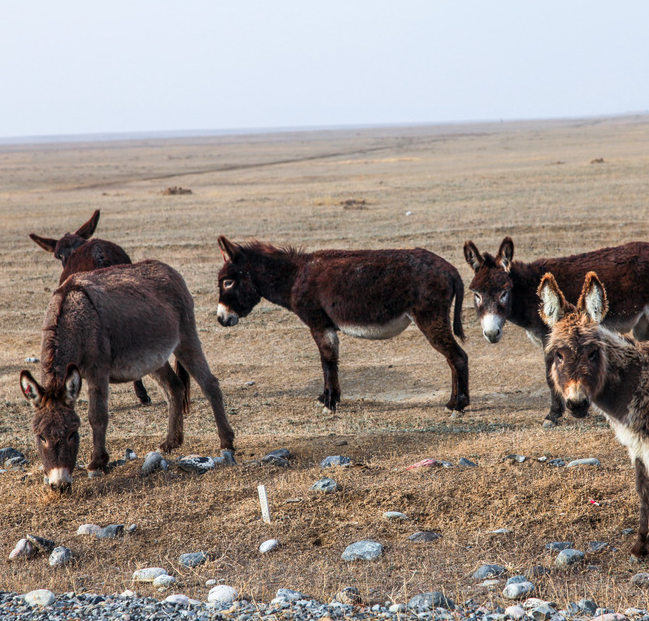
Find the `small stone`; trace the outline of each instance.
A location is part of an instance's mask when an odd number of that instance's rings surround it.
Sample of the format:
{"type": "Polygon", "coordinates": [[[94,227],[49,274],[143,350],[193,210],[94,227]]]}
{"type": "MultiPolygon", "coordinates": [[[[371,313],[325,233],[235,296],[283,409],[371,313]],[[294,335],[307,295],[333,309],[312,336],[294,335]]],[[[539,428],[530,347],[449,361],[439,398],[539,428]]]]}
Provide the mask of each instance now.
{"type": "Polygon", "coordinates": [[[335,597],[335,601],[347,605],[359,605],[363,603],[362,597],[361,597],[359,589],[355,587],[346,587],[337,593],[335,597]]]}
{"type": "Polygon", "coordinates": [[[310,599],[300,592],[291,589],[279,588],[274,599],[271,603],[276,603],[280,601],[289,602],[301,600],[305,600],[310,599]]]}
{"type": "Polygon", "coordinates": [[[165,598],[165,602],[177,605],[184,606],[188,606],[190,601],[188,597],[183,594],[174,594],[165,598]]]}
{"type": "Polygon", "coordinates": [[[529,582],[529,581],[526,576],[522,575],[517,575],[509,578],[506,582],[506,586],[513,584],[521,583],[525,582],[529,582]]]}
{"type": "Polygon", "coordinates": [[[409,520],[409,517],[403,513],[396,511],[388,511],[383,513],[383,518],[389,520],[409,520]]]}
{"type": "Polygon", "coordinates": [[[490,579],[482,582],[479,586],[492,590],[501,583],[501,581],[497,579],[490,579]]]}
{"type": "Polygon", "coordinates": [[[598,607],[596,603],[592,600],[586,599],[582,599],[577,604],[580,610],[586,614],[591,615],[591,616],[596,614],[598,607]]]}
{"type": "Polygon", "coordinates": [[[137,459],[137,455],[134,450],[128,448],[125,450],[125,454],[124,459],[126,462],[131,461],[137,459]]]}
{"type": "Polygon", "coordinates": [[[208,601],[215,603],[232,603],[238,598],[238,591],[232,587],[225,585],[217,585],[210,590],[208,596],[208,601]]]}
{"type": "Polygon", "coordinates": [[[546,544],[545,549],[553,551],[561,551],[572,547],[573,542],[553,542],[546,544]]]}
{"type": "Polygon", "coordinates": [[[506,573],[506,569],[500,565],[492,564],[485,564],[480,567],[476,571],[473,575],[474,580],[478,581],[490,578],[494,578],[502,575],[506,573]]]}
{"type": "Polygon", "coordinates": [[[312,485],[310,489],[314,491],[318,491],[328,493],[332,493],[341,489],[341,486],[334,480],[326,477],[321,479],[312,485]]]}
{"type": "Polygon", "coordinates": [[[632,607],[626,609],[623,614],[628,617],[647,616],[649,613],[649,611],[642,609],[632,607]]]}
{"type": "Polygon", "coordinates": [[[23,558],[28,559],[33,557],[38,553],[38,549],[34,547],[32,543],[28,539],[24,538],[20,539],[12,551],[9,556],[9,560],[13,560],[19,558],[23,558]]]}
{"type": "Polygon", "coordinates": [[[596,553],[601,551],[605,549],[609,545],[607,542],[599,541],[593,541],[588,544],[588,551],[591,552],[596,553]]]}
{"type": "Polygon", "coordinates": [[[504,614],[514,619],[521,619],[525,616],[526,612],[525,612],[524,608],[519,605],[513,605],[506,608],[504,614]]]}
{"type": "Polygon", "coordinates": [[[291,456],[289,450],[284,448],[285,449],[278,449],[270,452],[260,459],[260,464],[269,464],[281,467],[289,467],[289,460],[291,456]]]}
{"type": "Polygon", "coordinates": [[[259,547],[259,552],[266,553],[277,549],[279,545],[279,541],[276,539],[271,539],[263,542],[259,547]]]}
{"type": "Polygon", "coordinates": [[[38,589],[23,595],[23,599],[32,607],[39,606],[44,607],[51,606],[55,601],[55,595],[51,591],[44,589],[38,589]]]}
{"type": "Polygon", "coordinates": [[[137,524],[133,523],[134,524],[129,525],[127,529],[126,529],[128,534],[131,535],[135,534],[137,530],[137,524]]]}
{"type": "Polygon", "coordinates": [[[505,462],[507,460],[514,461],[518,463],[522,463],[526,461],[526,457],[522,455],[513,454],[509,454],[504,458],[505,462]]]}
{"type": "Polygon", "coordinates": [[[551,466],[558,467],[563,467],[566,465],[564,460],[557,458],[550,460],[546,463],[551,466]]]}
{"type": "Polygon", "coordinates": [[[122,459],[120,459],[113,461],[109,462],[107,466],[110,471],[116,467],[123,466],[126,464],[126,461],[122,459]]]}
{"type": "Polygon", "coordinates": [[[156,577],[153,581],[153,587],[160,589],[160,588],[165,589],[169,588],[177,583],[177,579],[175,577],[165,574],[156,577]]]}
{"type": "Polygon", "coordinates": [[[406,607],[405,604],[400,603],[398,604],[394,604],[390,605],[388,609],[391,613],[395,614],[396,613],[402,613],[406,611],[406,607]]]}
{"type": "Polygon", "coordinates": [[[631,583],[636,586],[644,588],[645,587],[649,587],[649,573],[636,573],[631,579],[631,583]]]}
{"type": "Polygon", "coordinates": [[[494,534],[498,535],[503,534],[510,534],[512,531],[510,529],[504,528],[499,528],[501,529],[497,529],[490,532],[490,534],[494,534]]]}
{"type": "Polygon", "coordinates": [[[619,613],[607,613],[596,616],[592,621],[627,621],[627,618],[623,615],[619,613]]]}
{"type": "Polygon", "coordinates": [[[546,621],[550,619],[557,611],[552,607],[546,604],[538,607],[531,610],[531,616],[537,621],[546,621]]]}
{"type": "Polygon", "coordinates": [[[519,582],[507,585],[503,591],[503,596],[507,599],[520,599],[524,597],[530,593],[534,588],[533,582],[525,581],[527,582],[519,582]]]}
{"type": "Polygon", "coordinates": [[[28,463],[28,460],[23,456],[16,456],[5,460],[4,465],[7,470],[23,470],[22,466],[28,463]]]}
{"type": "Polygon", "coordinates": [[[215,468],[215,461],[210,457],[205,457],[197,455],[191,455],[180,458],[177,463],[180,469],[186,472],[195,473],[201,475],[206,473],[206,472],[215,468]]]}
{"type": "Polygon", "coordinates": [[[217,584],[217,580],[215,579],[210,579],[205,582],[205,586],[211,587],[217,584]]]}
{"type": "Polygon", "coordinates": [[[530,610],[544,605],[549,605],[556,608],[556,604],[552,602],[547,601],[537,598],[532,597],[525,600],[522,605],[526,610],[530,610]]]}
{"type": "Polygon", "coordinates": [[[320,467],[323,468],[333,467],[340,466],[342,467],[351,465],[351,459],[347,457],[338,455],[339,456],[328,456],[320,463],[320,467]]]}
{"type": "Polygon", "coordinates": [[[96,535],[101,529],[100,525],[90,524],[83,524],[78,527],[76,535],[96,535]]]}
{"type": "Polygon", "coordinates": [[[98,539],[113,539],[123,537],[124,533],[124,524],[112,524],[98,530],[96,534],[98,539]]]}
{"type": "Polygon", "coordinates": [[[352,544],[348,546],[343,553],[341,558],[348,562],[359,560],[364,560],[368,561],[377,559],[383,554],[383,546],[379,543],[372,540],[364,540],[352,544]]]}
{"type": "Polygon", "coordinates": [[[408,540],[415,542],[428,542],[435,541],[443,536],[432,531],[419,531],[409,536],[408,540]]]}
{"type": "Polygon", "coordinates": [[[622,535],[626,536],[630,535],[634,533],[634,529],[632,528],[625,528],[627,529],[623,529],[621,532],[622,535]]]}
{"type": "Polygon", "coordinates": [[[59,546],[54,549],[50,555],[49,560],[49,565],[53,567],[65,565],[69,563],[73,560],[73,555],[72,551],[68,548],[63,546],[59,546]]]}
{"type": "Polygon", "coordinates": [[[56,546],[55,542],[51,540],[38,536],[27,534],[26,537],[29,542],[40,552],[51,553],[56,546]]]}
{"type": "Polygon", "coordinates": [[[408,608],[430,609],[439,608],[443,608],[448,610],[456,608],[452,599],[448,598],[441,592],[431,592],[429,593],[425,593],[415,596],[408,601],[408,608]]]}
{"type": "Polygon", "coordinates": [[[132,580],[136,582],[152,582],[158,577],[163,575],[167,575],[168,572],[165,569],[157,567],[150,567],[137,570],[133,573],[132,580]]]}
{"type": "Polygon", "coordinates": [[[200,552],[181,554],[178,561],[181,565],[185,567],[190,568],[196,567],[205,563],[207,559],[207,554],[201,550],[200,552]]]}
{"type": "Polygon", "coordinates": [[[564,567],[576,564],[583,561],[585,557],[584,551],[575,550],[570,548],[566,548],[561,551],[555,560],[555,564],[560,567],[564,567]]]}
{"type": "Polygon", "coordinates": [[[6,447],[1,449],[0,450],[0,464],[5,464],[6,461],[17,457],[25,459],[25,455],[21,452],[17,450],[12,447],[6,447]]]}
{"type": "Polygon", "coordinates": [[[478,464],[466,458],[462,457],[458,462],[460,466],[469,467],[478,467],[478,464]]]}
{"type": "Polygon", "coordinates": [[[214,458],[215,465],[220,466],[231,466],[236,465],[236,462],[233,451],[229,449],[222,449],[221,454],[219,457],[214,458]]]}
{"type": "Polygon", "coordinates": [[[567,465],[568,468],[583,465],[596,466],[600,466],[601,464],[600,460],[596,458],[584,458],[582,459],[577,459],[570,462],[567,465]]]}
{"type": "Polygon", "coordinates": [[[168,464],[167,462],[160,453],[156,451],[153,451],[148,453],[145,457],[144,463],[141,469],[142,475],[148,475],[160,469],[164,471],[168,470],[168,464]]]}

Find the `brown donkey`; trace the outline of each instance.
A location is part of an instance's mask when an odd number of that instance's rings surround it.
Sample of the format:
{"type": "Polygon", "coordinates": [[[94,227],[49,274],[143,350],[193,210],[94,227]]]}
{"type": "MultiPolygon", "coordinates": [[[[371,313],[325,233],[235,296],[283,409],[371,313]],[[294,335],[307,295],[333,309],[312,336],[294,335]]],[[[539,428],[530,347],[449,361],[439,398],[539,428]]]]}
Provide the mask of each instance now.
{"type": "Polygon", "coordinates": [[[196,330],[193,299],[181,275],[166,264],[156,261],[144,261],[131,265],[123,265],[72,275],[53,294],[44,319],[41,358],[41,385],[26,371],[21,372],[20,382],[23,393],[35,410],[32,426],[47,478],[53,487],[69,487],[78,452],[80,420],[74,409],[83,378],[88,384],[88,414],[93,433],[93,448],[88,470],[89,476],[98,475],[108,462],[105,440],[108,418],[109,383],[120,383],[151,374],[161,387],[168,403],[169,420],[167,436],[161,447],[166,452],[178,447],[183,443],[183,413],[189,407],[189,374],[196,380],[211,405],[219,432],[221,448],[232,450],[234,434],[228,422],[218,381],[212,374],[205,359],[196,330]],[[172,353],[176,358],[176,373],[167,362],[172,353]]]}
{"type": "MultiPolygon", "coordinates": [[[[645,340],[649,337],[649,243],[636,242],[566,257],[541,259],[528,263],[513,260],[514,246],[511,237],[505,237],[495,257],[487,253],[481,253],[472,241],[467,241],[464,246],[465,259],[476,273],[468,288],[474,293],[474,304],[486,339],[494,344],[500,340],[506,319],[525,330],[532,341],[541,346],[546,343],[549,330],[538,315],[539,300],[537,290],[540,279],[547,272],[552,272],[569,301],[576,301],[580,293],[579,285],[588,271],[596,271],[608,288],[611,310],[604,321],[607,327],[622,332],[633,330],[636,339],[645,340]]],[[[544,424],[550,426],[557,424],[564,411],[563,402],[553,389],[553,384],[549,375],[551,362],[546,356],[546,378],[551,391],[551,407],[544,424]]]]}
{"type": "MultiPolygon", "coordinates": [[[[29,237],[42,248],[47,251],[53,253],[55,258],[61,261],[63,268],[59,281],[60,286],[71,274],[88,271],[121,264],[132,264],[131,260],[127,253],[118,245],[112,242],[100,239],[87,240],[94,234],[100,215],[100,210],[96,210],[88,221],[81,226],[75,233],[67,233],[59,239],[44,238],[32,233],[29,237]]],[[[140,378],[133,383],[136,395],[142,404],[147,405],[152,402],[140,378]]]]}
{"type": "Polygon", "coordinates": [[[542,319],[551,331],[547,340],[546,353],[550,363],[550,376],[555,388],[565,401],[566,406],[573,416],[580,418],[587,414],[591,402],[604,413],[617,438],[628,450],[635,469],[637,491],[640,498],[640,518],[637,539],[631,551],[634,557],[647,557],[649,551],[649,343],[639,342],[631,337],[609,330],[601,324],[610,311],[606,291],[595,273],[590,271],[586,276],[576,307],[567,301],[552,274],[545,274],[537,291],[542,302],[540,312],[542,319]]]}
{"type": "Polygon", "coordinates": [[[219,287],[218,321],[225,326],[235,326],[240,317],[246,317],[262,297],[294,312],[309,328],[319,350],[324,376],[324,390],[319,399],[327,409],[334,411],[341,397],[338,375],[338,331],[357,337],[372,339],[386,339],[396,336],[412,323],[416,324],[434,348],[445,356],[452,372],[452,393],[446,408],[461,412],[469,403],[468,374],[468,357],[452,335],[463,339],[461,312],[464,288],[457,269],[439,256],[420,248],[409,250],[325,250],[307,253],[292,249],[280,249],[265,243],[234,244],[222,235],[218,240],[225,262],[218,275],[219,287]],[[455,297],[455,306],[451,328],[450,312],[455,297]]]}

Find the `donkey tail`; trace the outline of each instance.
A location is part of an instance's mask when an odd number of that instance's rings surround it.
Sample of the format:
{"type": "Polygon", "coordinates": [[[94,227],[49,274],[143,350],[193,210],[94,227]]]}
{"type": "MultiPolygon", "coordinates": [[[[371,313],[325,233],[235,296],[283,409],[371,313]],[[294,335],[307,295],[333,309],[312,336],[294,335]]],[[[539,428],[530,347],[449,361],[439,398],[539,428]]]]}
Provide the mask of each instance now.
{"type": "Polygon", "coordinates": [[[464,296],[464,284],[458,273],[453,280],[453,286],[455,298],[455,304],[453,322],[453,331],[456,336],[460,338],[463,343],[465,339],[462,323],[462,307],[464,296]]]}
{"type": "Polygon", "coordinates": [[[177,375],[181,381],[183,385],[184,390],[183,399],[183,414],[188,414],[190,406],[190,375],[181,363],[176,359],[175,367],[175,371],[177,375]]]}

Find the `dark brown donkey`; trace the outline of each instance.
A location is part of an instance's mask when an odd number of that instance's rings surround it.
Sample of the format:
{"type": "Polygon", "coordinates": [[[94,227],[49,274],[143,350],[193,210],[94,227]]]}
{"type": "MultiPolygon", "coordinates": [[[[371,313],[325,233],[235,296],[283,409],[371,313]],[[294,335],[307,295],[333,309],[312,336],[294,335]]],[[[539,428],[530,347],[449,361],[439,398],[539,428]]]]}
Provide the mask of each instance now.
{"type": "MultiPolygon", "coordinates": [[[[100,217],[100,210],[96,210],[88,221],[84,224],[74,233],[67,233],[59,239],[44,238],[32,233],[29,237],[42,248],[49,252],[54,253],[55,258],[61,261],[63,268],[59,281],[60,286],[71,274],[93,270],[120,264],[132,264],[131,260],[127,253],[118,245],[112,242],[100,239],[95,239],[88,241],[95,231],[100,217]]],[[[142,404],[147,405],[152,402],[140,378],[133,383],[136,395],[142,404]]]]}
{"type": "Polygon", "coordinates": [[[193,299],[181,275],[166,264],[156,261],[145,261],[131,265],[123,265],[72,275],[53,293],[43,323],[41,385],[26,371],[22,371],[20,380],[22,391],[35,410],[32,426],[47,478],[53,487],[70,486],[78,450],[80,421],[74,409],[83,377],[88,385],[88,414],[93,433],[93,448],[88,470],[90,476],[99,474],[108,462],[105,440],[108,418],[109,383],[127,382],[150,373],[161,387],[168,402],[169,421],[167,436],[161,447],[166,452],[178,447],[183,443],[183,413],[189,407],[189,374],[196,380],[211,405],[219,432],[221,448],[232,450],[234,434],[228,422],[218,381],[212,374],[205,359],[196,330],[193,299]],[[167,362],[172,353],[176,358],[176,373],[167,362]]]}
{"type": "Polygon", "coordinates": [[[453,333],[463,339],[461,312],[464,286],[456,268],[439,256],[420,248],[409,250],[325,250],[307,253],[292,249],[281,249],[259,242],[235,244],[222,236],[217,239],[226,263],[218,274],[219,288],[218,321],[225,326],[235,326],[240,317],[246,317],[262,297],[294,312],[308,326],[319,349],[324,376],[324,390],[319,399],[327,409],[334,411],[341,397],[338,375],[338,331],[361,338],[384,339],[394,337],[414,322],[435,349],[445,356],[452,372],[452,394],[446,408],[461,412],[469,403],[468,376],[468,357],[453,337],[453,333]],[[451,330],[450,311],[455,297],[455,306],[451,330]]]}
{"type": "Polygon", "coordinates": [[[567,302],[552,274],[545,274],[538,291],[541,299],[541,317],[551,331],[547,340],[546,353],[550,361],[550,376],[556,389],[563,398],[569,411],[577,418],[585,417],[591,402],[604,413],[617,438],[628,450],[635,469],[637,491],[640,498],[640,515],[637,539],[631,551],[633,556],[640,558],[649,555],[649,344],[607,329],[601,324],[610,311],[606,291],[595,273],[590,271],[586,276],[576,307],[567,302]]]}
{"type": "MultiPolygon", "coordinates": [[[[649,243],[637,242],[561,258],[539,259],[530,263],[513,260],[514,246],[511,237],[505,237],[495,257],[487,253],[480,253],[473,241],[467,241],[464,246],[465,259],[476,273],[469,287],[474,294],[474,304],[486,339],[494,344],[500,340],[506,319],[526,330],[532,341],[542,347],[546,342],[549,330],[539,316],[537,290],[541,277],[547,272],[552,272],[569,301],[576,301],[580,293],[579,285],[589,270],[597,271],[608,289],[611,308],[605,320],[606,327],[622,332],[633,330],[636,339],[645,340],[649,337],[649,243]]],[[[564,411],[563,402],[554,390],[549,374],[551,362],[546,356],[546,378],[551,391],[551,408],[544,425],[556,425],[564,411]]]]}

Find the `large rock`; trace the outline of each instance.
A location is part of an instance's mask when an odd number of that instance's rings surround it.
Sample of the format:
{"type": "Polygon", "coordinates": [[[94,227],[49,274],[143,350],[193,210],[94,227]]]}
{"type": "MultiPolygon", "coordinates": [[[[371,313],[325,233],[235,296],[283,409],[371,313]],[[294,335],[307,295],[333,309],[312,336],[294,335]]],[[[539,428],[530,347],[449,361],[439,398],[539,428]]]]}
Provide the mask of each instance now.
{"type": "Polygon", "coordinates": [[[310,489],[314,491],[318,491],[326,493],[332,493],[341,489],[341,487],[335,480],[326,477],[321,479],[312,485],[310,489]]]}
{"type": "Polygon", "coordinates": [[[383,554],[383,545],[372,540],[363,540],[350,545],[346,548],[342,555],[342,559],[349,562],[359,560],[364,560],[368,561],[377,559],[383,554]]]}
{"type": "Polygon", "coordinates": [[[217,585],[210,590],[208,596],[208,601],[214,603],[230,603],[235,601],[239,595],[235,588],[225,585],[217,585]]]}
{"type": "Polygon", "coordinates": [[[152,451],[147,454],[141,469],[142,474],[146,476],[160,469],[164,471],[168,470],[169,466],[167,462],[160,453],[156,451],[152,451]]]}
{"type": "Polygon", "coordinates": [[[206,562],[207,558],[207,554],[201,550],[200,552],[181,554],[178,560],[181,565],[188,568],[193,568],[198,566],[206,562]]]}
{"type": "Polygon", "coordinates": [[[567,465],[568,468],[582,465],[593,466],[600,466],[601,464],[600,460],[596,458],[583,458],[581,459],[577,459],[570,462],[567,465]]]}
{"type": "Polygon", "coordinates": [[[132,580],[138,582],[153,582],[157,577],[168,574],[167,570],[159,567],[150,567],[137,570],[133,573],[132,580]]]}
{"type": "Polygon", "coordinates": [[[73,555],[72,551],[68,548],[64,546],[59,546],[54,549],[50,555],[49,560],[49,565],[53,567],[63,566],[69,563],[73,560],[73,555]]]}
{"type": "Polygon", "coordinates": [[[51,606],[55,601],[55,595],[51,591],[44,589],[38,589],[23,595],[23,599],[31,606],[42,606],[40,607],[51,606]]]}
{"type": "Polygon", "coordinates": [[[337,455],[339,456],[329,456],[320,462],[320,467],[323,468],[333,467],[340,466],[350,466],[352,462],[350,458],[343,456],[337,455]]]}
{"type": "Polygon", "coordinates": [[[442,592],[430,592],[417,595],[411,598],[408,602],[408,608],[418,609],[425,609],[444,608],[448,610],[454,609],[455,605],[453,600],[447,597],[442,592]]]}
{"type": "Polygon", "coordinates": [[[498,577],[506,573],[506,569],[502,566],[494,564],[487,564],[480,566],[473,575],[473,579],[477,581],[485,580],[485,579],[498,577]]]}
{"type": "Polygon", "coordinates": [[[9,556],[9,560],[13,560],[19,558],[29,559],[38,554],[38,549],[34,547],[32,543],[28,539],[24,538],[20,539],[12,551],[9,556]]]}
{"type": "Polygon", "coordinates": [[[191,455],[180,458],[177,463],[180,469],[187,472],[199,474],[200,475],[214,469],[216,464],[213,458],[196,455],[191,455]]]}
{"type": "Polygon", "coordinates": [[[528,581],[522,582],[517,582],[509,584],[504,588],[503,592],[503,596],[507,599],[513,600],[520,599],[528,595],[534,588],[534,584],[528,581]]]}
{"type": "Polygon", "coordinates": [[[560,567],[565,567],[573,565],[581,562],[585,559],[585,555],[583,551],[566,548],[560,552],[555,561],[555,564],[560,567]]]}

